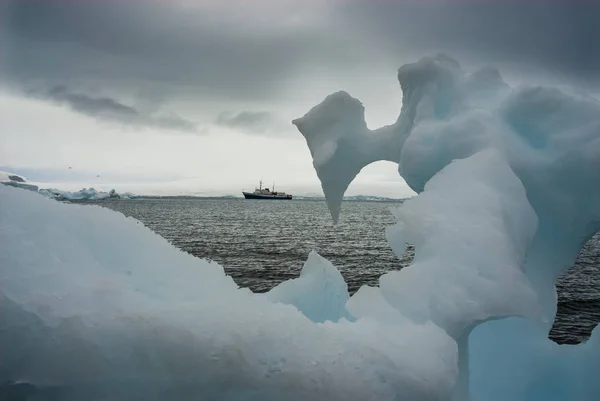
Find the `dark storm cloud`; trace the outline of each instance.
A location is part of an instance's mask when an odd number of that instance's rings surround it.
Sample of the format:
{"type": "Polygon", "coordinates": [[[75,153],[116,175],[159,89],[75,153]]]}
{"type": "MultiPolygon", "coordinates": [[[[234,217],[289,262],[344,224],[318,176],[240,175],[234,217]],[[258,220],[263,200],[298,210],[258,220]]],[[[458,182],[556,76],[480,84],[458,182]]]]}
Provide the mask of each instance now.
{"type": "MultiPolygon", "coordinates": [[[[234,0],[194,1],[178,4],[172,1],[62,0],[0,0],[0,75],[2,80],[19,88],[43,85],[49,90],[61,84],[69,88],[100,87],[113,98],[99,99],[87,94],[66,101],[75,109],[97,115],[134,116],[137,110],[118,101],[118,92],[130,95],[150,85],[167,100],[189,100],[221,98],[244,101],[281,101],[290,82],[299,77],[318,76],[323,70],[350,77],[357,73],[368,73],[384,62],[386,69],[428,53],[441,51],[479,63],[521,64],[583,83],[597,83],[600,66],[600,2],[589,0],[512,1],[492,0],[438,0],[416,1],[386,0],[238,1],[234,0]],[[331,7],[318,8],[329,2],[331,7]]],[[[167,125],[179,125],[176,118],[167,125]]],[[[260,123],[248,121],[249,126],[260,123]]],[[[249,116],[235,116],[243,120],[249,116]]]]}
{"type": "MultiPolygon", "coordinates": [[[[84,94],[74,93],[70,91],[63,85],[53,87],[45,93],[37,94],[38,97],[42,97],[53,101],[60,104],[66,104],[73,110],[82,114],[97,118],[136,126],[167,129],[188,132],[197,132],[195,124],[180,117],[175,115],[158,115],[147,114],[131,106],[125,105],[113,99],[105,97],[92,97],[84,94]]],[[[37,95],[30,92],[30,94],[37,95]]]]}
{"type": "Polygon", "coordinates": [[[69,105],[75,110],[84,114],[92,115],[105,114],[116,116],[123,119],[131,119],[136,117],[140,114],[134,108],[122,104],[110,98],[93,98],[86,95],[77,94],[69,92],[66,87],[61,85],[52,88],[46,93],[49,98],[58,102],[70,104],[69,105]]]}
{"type": "Polygon", "coordinates": [[[218,125],[235,129],[241,132],[251,134],[271,136],[281,136],[283,132],[289,132],[293,128],[291,124],[285,124],[269,112],[259,112],[243,111],[239,113],[225,112],[220,114],[214,122],[218,125]]]}
{"type": "Polygon", "coordinates": [[[286,28],[273,32],[276,15],[269,21],[258,23],[244,22],[243,10],[236,12],[234,7],[209,7],[199,8],[179,6],[167,1],[112,1],[20,0],[4,4],[5,54],[1,66],[8,79],[21,82],[39,79],[47,79],[61,82],[67,80],[93,81],[123,88],[136,87],[146,81],[161,86],[167,91],[192,93],[199,96],[214,95],[253,99],[270,97],[295,70],[308,53],[316,52],[321,62],[327,62],[327,45],[320,45],[319,34],[310,29],[286,28]]]}
{"type": "Polygon", "coordinates": [[[346,7],[346,13],[360,28],[370,32],[392,53],[408,49],[417,50],[421,53],[442,51],[457,56],[465,56],[477,62],[511,64],[519,64],[584,83],[588,81],[597,83],[600,75],[600,2],[595,0],[573,0],[505,1],[501,0],[435,1],[420,2],[382,1],[375,6],[362,2],[354,2],[346,7]]]}

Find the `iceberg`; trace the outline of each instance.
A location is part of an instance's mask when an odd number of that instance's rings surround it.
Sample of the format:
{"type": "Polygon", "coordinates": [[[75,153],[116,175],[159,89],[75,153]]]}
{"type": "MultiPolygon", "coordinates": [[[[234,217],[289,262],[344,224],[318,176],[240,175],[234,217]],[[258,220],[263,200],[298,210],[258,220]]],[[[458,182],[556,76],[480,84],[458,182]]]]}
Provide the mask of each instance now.
{"type": "Polygon", "coordinates": [[[12,173],[0,171],[0,184],[21,188],[33,191],[38,191],[38,186],[30,183],[28,181],[25,177],[12,173]]]}
{"type": "Polygon", "coordinates": [[[118,194],[114,188],[108,192],[99,191],[93,188],[84,188],[76,192],[72,192],[51,188],[39,189],[39,193],[47,197],[62,201],[85,200],[121,199],[130,199],[136,196],[129,193],[118,194]]]}
{"type": "Polygon", "coordinates": [[[136,197],[136,195],[129,193],[117,193],[115,189],[113,189],[108,192],[99,191],[93,188],[84,188],[78,191],[73,192],[52,188],[39,188],[38,186],[31,183],[24,177],[20,175],[8,172],[0,171],[0,184],[21,188],[37,192],[44,196],[61,201],[84,200],[120,199],[130,199],[136,197]]]}
{"type": "Polygon", "coordinates": [[[57,202],[29,191],[0,186],[0,350],[0,393],[28,393],[33,399],[76,400],[279,400],[341,400],[356,399],[439,400],[451,391],[457,371],[457,344],[444,330],[431,323],[420,324],[405,320],[389,324],[366,318],[350,322],[339,308],[348,295],[334,268],[314,253],[310,259],[322,265],[306,268],[303,276],[286,289],[288,297],[279,298],[275,289],[270,297],[238,288],[218,264],[198,259],[179,250],[137,221],[105,208],[57,202]],[[293,306],[298,288],[312,295],[319,294],[303,312],[293,306]],[[330,278],[328,286],[318,282],[317,277],[330,278]],[[305,316],[304,312],[324,323],[315,323],[305,316]]]}
{"type": "Polygon", "coordinates": [[[348,288],[340,272],[329,261],[312,251],[302,269],[299,278],[285,281],[269,291],[266,296],[270,301],[293,305],[313,322],[337,321],[342,318],[353,319],[346,309],[346,304],[349,299],[348,288]]]}
{"type": "Polygon", "coordinates": [[[594,97],[550,87],[510,87],[496,70],[488,67],[468,74],[456,60],[442,54],[400,67],[398,77],[403,93],[403,105],[396,123],[372,131],[366,127],[363,104],[344,92],[333,93],[294,123],[306,139],[334,221],[338,221],[343,194],[358,172],[368,164],[382,159],[398,163],[398,172],[418,195],[396,209],[397,224],[387,229],[388,242],[397,254],[404,252],[406,241],[416,246],[414,263],[408,268],[380,277],[381,294],[388,303],[416,322],[429,319],[447,331],[459,344],[460,374],[453,396],[459,400],[600,400],[597,378],[599,356],[597,328],[588,342],[579,346],[558,346],[546,338],[556,314],[555,278],[572,266],[583,244],[600,228],[600,103],[594,97]]]}
{"type": "Polygon", "coordinates": [[[397,163],[399,173],[418,195],[393,207],[397,223],[385,230],[388,241],[395,254],[402,255],[408,242],[416,248],[411,266],[381,276],[378,287],[363,286],[352,297],[336,267],[313,251],[298,278],[283,283],[263,295],[238,287],[219,265],[180,251],[135,220],[104,208],[54,202],[34,192],[0,185],[0,394],[29,399],[76,400],[284,400],[505,401],[597,401],[600,397],[600,329],[596,328],[588,341],[578,345],[558,345],[547,339],[556,311],[555,279],[572,265],[582,245],[600,228],[600,102],[584,95],[547,87],[511,87],[494,68],[485,68],[469,74],[449,56],[437,55],[400,67],[398,75],[404,101],[396,123],[374,130],[367,129],[362,103],[345,92],[334,93],[293,123],[305,137],[334,222],[339,219],[344,191],[363,167],[380,159],[397,163]]]}

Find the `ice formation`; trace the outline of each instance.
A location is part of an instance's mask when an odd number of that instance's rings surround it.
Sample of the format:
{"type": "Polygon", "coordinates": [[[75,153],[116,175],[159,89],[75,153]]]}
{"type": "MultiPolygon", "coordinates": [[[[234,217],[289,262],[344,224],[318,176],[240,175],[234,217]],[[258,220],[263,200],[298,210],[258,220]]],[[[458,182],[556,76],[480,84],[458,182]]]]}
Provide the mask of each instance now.
{"type": "Polygon", "coordinates": [[[28,182],[28,181],[25,177],[12,173],[0,171],[0,184],[27,189],[30,190],[35,191],[39,190],[37,186],[28,182]]]}
{"type": "Polygon", "coordinates": [[[313,322],[323,322],[328,320],[335,322],[343,318],[352,319],[346,310],[346,304],[349,298],[347,286],[340,272],[328,261],[313,251],[309,255],[307,260],[302,270],[299,278],[286,281],[278,285],[267,293],[267,297],[270,301],[293,305],[313,322]]]}
{"type": "Polygon", "coordinates": [[[41,194],[47,197],[62,201],[79,200],[91,200],[114,199],[126,199],[135,198],[134,194],[128,193],[118,194],[115,189],[110,190],[109,192],[99,191],[93,188],[84,188],[78,191],[74,192],[51,188],[44,188],[40,189],[37,185],[30,183],[25,177],[12,173],[0,171],[0,183],[9,186],[17,187],[39,192],[41,194]]]}
{"type": "Polygon", "coordinates": [[[52,188],[45,188],[38,191],[43,195],[58,200],[64,200],[68,201],[75,200],[92,200],[115,199],[130,199],[136,196],[130,193],[120,194],[113,189],[108,192],[100,191],[93,188],[84,188],[75,192],[66,191],[52,188]]]}
{"type": "Polygon", "coordinates": [[[576,347],[555,345],[546,338],[556,312],[555,278],[571,266],[583,244],[600,228],[600,104],[595,98],[545,87],[510,87],[495,69],[485,68],[470,74],[463,71],[457,61],[440,54],[399,68],[398,76],[403,93],[402,111],[396,123],[371,132],[366,126],[362,104],[345,92],[334,93],[294,123],[307,140],[333,219],[337,221],[344,192],[357,173],[369,163],[380,160],[397,161],[399,173],[419,195],[395,210],[398,224],[387,229],[388,242],[397,253],[403,252],[406,240],[416,245],[415,261],[409,268],[380,277],[381,296],[391,305],[415,322],[430,319],[451,334],[460,346],[461,375],[454,392],[455,399],[469,399],[469,390],[475,400],[600,400],[597,378],[600,355],[598,329],[587,344],[576,347]]]}
{"type": "MultiPolygon", "coordinates": [[[[79,401],[105,399],[118,400],[349,400],[391,399],[404,400],[439,400],[451,391],[457,371],[457,344],[446,332],[431,323],[419,324],[404,320],[389,324],[368,319],[329,321],[316,325],[293,306],[238,288],[219,265],[202,260],[180,251],[136,221],[105,208],[55,202],[36,193],[0,186],[0,350],[0,394],[29,392],[36,399],[79,401]],[[413,346],[420,343],[428,345],[422,348],[413,346]]],[[[323,311],[311,317],[322,322],[332,313],[328,299],[340,305],[347,293],[326,294],[322,291],[346,291],[330,266],[314,253],[310,258],[325,265],[308,269],[296,283],[311,295],[322,293],[322,309],[313,298],[311,311],[323,311]],[[331,276],[331,286],[324,286],[309,276],[331,276]]],[[[293,288],[288,288],[289,294],[299,293],[293,288]]]]}
{"type": "Polygon", "coordinates": [[[388,243],[398,255],[404,251],[406,242],[416,245],[413,265],[380,277],[380,287],[363,287],[350,298],[342,278],[329,262],[312,252],[298,279],[286,281],[265,295],[238,288],[219,265],[194,258],[178,250],[134,220],[103,208],[62,204],[21,189],[0,186],[0,394],[31,394],[33,399],[74,400],[314,400],[597,401],[600,397],[600,328],[583,345],[558,346],[546,338],[556,310],[555,278],[572,264],[583,243],[600,228],[600,104],[593,98],[543,87],[511,88],[493,68],[466,74],[455,60],[441,54],[401,67],[398,76],[403,92],[403,108],[395,124],[373,131],[367,130],[362,103],[343,92],[333,94],[294,123],[307,140],[334,220],[338,219],[343,192],[363,166],[380,159],[398,162],[400,174],[419,195],[403,203],[394,212],[399,223],[387,229],[388,243]]]}

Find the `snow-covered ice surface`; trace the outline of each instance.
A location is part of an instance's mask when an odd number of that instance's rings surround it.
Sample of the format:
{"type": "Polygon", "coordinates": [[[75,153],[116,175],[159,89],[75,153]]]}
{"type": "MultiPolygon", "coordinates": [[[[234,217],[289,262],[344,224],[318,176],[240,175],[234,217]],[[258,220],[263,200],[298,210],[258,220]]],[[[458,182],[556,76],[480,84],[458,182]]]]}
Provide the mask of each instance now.
{"type": "Polygon", "coordinates": [[[350,298],[343,279],[332,264],[312,252],[299,278],[282,283],[267,294],[254,294],[235,285],[220,266],[183,253],[133,219],[99,207],[61,204],[21,189],[0,186],[0,387],[2,394],[30,393],[35,400],[356,400],[597,401],[600,397],[600,328],[584,344],[560,347],[546,338],[556,312],[555,278],[573,263],[582,245],[600,228],[600,105],[595,99],[550,88],[510,87],[491,67],[467,74],[454,59],[440,55],[401,67],[398,75],[403,92],[403,107],[396,123],[373,131],[367,130],[362,103],[343,92],[333,94],[294,123],[306,138],[334,220],[338,219],[343,192],[363,166],[381,159],[399,163],[399,172],[419,195],[394,209],[398,223],[386,230],[391,248],[400,255],[408,242],[415,245],[415,259],[410,267],[381,276],[379,288],[364,286],[350,298]]]}
{"type": "MultiPolygon", "coordinates": [[[[0,297],[0,380],[6,392],[30,391],[40,399],[63,400],[307,400],[390,399],[407,400],[439,400],[450,391],[457,372],[457,347],[454,340],[432,323],[418,324],[406,320],[386,323],[365,319],[314,324],[293,306],[271,302],[267,296],[238,288],[219,265],[202,260],[180,251],[135,220],[101,207],[60,203],[28,191],[2,186],[0,190],[0,297]],[[429,344],[423,348],[413,346],[422,342],[429,344]]],[[[281,301],[296,303],[316,320],[344,313],[339,309],[348,295],[337,269],[313,253],[310,259],[321,264],[306,267],[297,282],[300,290],[309,292],[311,299],[305,302],[291,283],[281,301]],[[322,285],[321,278],[330,278],[329,284],[322,285]]]]}

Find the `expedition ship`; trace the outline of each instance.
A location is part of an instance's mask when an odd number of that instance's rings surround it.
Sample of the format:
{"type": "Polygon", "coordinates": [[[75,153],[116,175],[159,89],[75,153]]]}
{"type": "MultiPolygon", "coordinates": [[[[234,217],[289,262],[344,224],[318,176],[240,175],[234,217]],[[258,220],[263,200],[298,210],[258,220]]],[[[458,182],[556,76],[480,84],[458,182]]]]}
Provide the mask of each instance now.
{"type": "Polygon", "coordinates": [[[291,200],[293,195],[283,192],[278,192],[274,191],[274,184],[273,187],[273,191],[269,190],[269,188],[262,188],[262,179],[259,183],[259,188],[255,188],[255,191],[251,193],[249,192],[242,191],[243,195],[244,195],[245,199],[262,199],[285,200],[291,200]]]}

